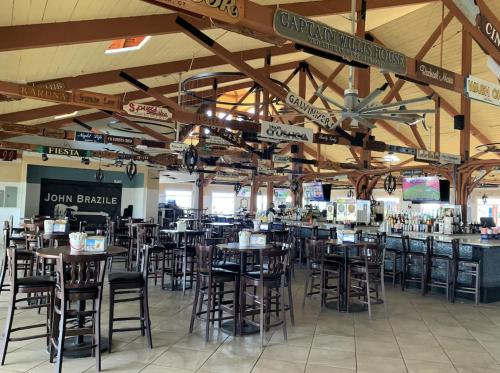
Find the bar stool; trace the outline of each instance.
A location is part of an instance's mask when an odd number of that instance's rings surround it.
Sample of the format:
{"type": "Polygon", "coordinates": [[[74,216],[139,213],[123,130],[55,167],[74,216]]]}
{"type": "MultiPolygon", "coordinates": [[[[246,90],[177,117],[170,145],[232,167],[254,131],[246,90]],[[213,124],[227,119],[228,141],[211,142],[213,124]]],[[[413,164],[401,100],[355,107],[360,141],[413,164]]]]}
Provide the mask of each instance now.
{"type": "Polygon", "coordinates": [[[216,251],[214,246],[207,246],[199,244],[196,249],[197,264],[198,268],[195,292],[190,324],[189,333],[193,333],[194,323],[195,319],[202,319],[206,322],[205,329],[205,340],[208,341],[210,333],[210,325],[217,321],[220,328],[222,321],[232,319],[233,323],[233,335],[236,335],[237,331],[238,320],[237,303],[239,296],[239,273],[228,271],[214,266],[215,254],[216,251]],[[230,289],[224,288],[227,283],[234,283],[234,288],[230,289]],[[233,295],[232,301],[223,298],[227,295],[233,295]],[[229,313],[229,316],[223,316],[224,312],[229,313]],[[206,309],[203,311],[203,306],[206,302],[206,309]]]}
{"type": "MultiPolygon", "coordinates": [[[[390,264],[391,271],[387,271],[387,268],[384,268],[384,276],[392,278],[393,287],[395,287],[398,277],[402,277],[402,271],[398,270],[398,263],[401,263],[401,267],[403,267],[402,258],[402,254],[401,250],[386,247],[385,254],[384,262],[390,264]]],[[[383,235],[384,235],[383,241],[384,239],[384,246],[386,246],[386,234],[384,231],[383,235]]]]}
{"type": "Polygon", "coordinates": [[[425,291],[426,273],[425,267],[427,259],[426,258],[426,253],[420,252],[411,251],[410,239],[408,235],[403,235],[402,238],[403,254],[402,258],[403,262],[401,287],[403,291],[408,288],[407,283],[416,283],[420,284],[422,293],[423,295],[425,291]],[[420,276],[417,276],[412,273],[412,269],[416,269],[420,272],[420,276]]]}
{"type": "Polygon", "coordinates": [[[56,261],[57,277],[55,292],[55,299],[52,319],[53,323],[49,349],[49,359],[51,364],[57,354],[56,372],[62,372],[63,354],[66,336],[92,336],[92,342],[89,347],[96,359],[96,370],[101,371],[101,335],[100,331],[101,325],[101,306],[103,282],[107,258],[107,254],[71,255],[64,256],[60,254],[56,261]],[[79,303],[76,308],[70,306],[75,302],[79,303]],[[91,308],[86,307],[90,304],[91,308]]]}
{"type": "Polygon", "coordinates": [[[148,281],[151,256],[154,250],[148,245],[143,245],[141,259],[140,271],[134,272],[116,272],[108,274],[109,288],[109,318],[108,341],[108,352],[111,352],[113,332],[117,332],[140,331],[142,336],[146,335],[147,339],[148,347],[152,348],[151,324],[149,312],[148,293],[148,281]],[[133,301],[139,301],[140,305],[140,315],[133,317],[125,317],[115,318],[114,313],[114,307],[116,303],[132,302],[133,301]],[[114,322],[119,321],[130,321],[137,320],[140,324],[138,327],[114,328],[114,322]],[[125,294],[134,294],[134,297],[116,299],[117,295],[123,295],[125,294]]]}
{"type": "Polygon", "coordinates": [[[464,258],[460,256],[460,244],[458,239],[452,239],[453,261],[453,281],[452,302],[454,302],[457,293],[474,294],[475,304],[479,304],[480,296],[480,275],[481,261],[473,258],[464,258]],[[474,281],[469,286],[459,282],[459,278],[463,276],[473,277],[474,281]]]}
{"type": "Polygon", "coordinates": [[[449,294],[453,283],[451,275],[453,267],[453,257],[448,255],[435,253],[434,244],[434,239],[432,236],[428,236],[426,240],[426,251],[427,255],[426,257],[427,261],[426,268],[426,280],[424,292],[424,296],[428,292],[429,288],[440,288],[445,289],[446,299],[450,300],[449,294]],[[444,272],[445,277],[444,280],[435,276],[437,272],[444,272]]]}
{"type": "Polygon", "coordinates": [[[321,267],[324,254],[326,251],[326,240],[310,239],[310,238],[306,240],[306,280],[304,290],[304,295],[302,305],[304,306],[307,297],[312,297],[313,295],[321,293],[321,267]]]}
{"type": "MultiPolygon", "coordinates": [[[[1,347],[1,365],[4,365],[9,342],[12,341],[21,341],[25,340],[45,337],[48,346],[51,326],[50,321],[54,299],[54,292],[55,280],[49,276],[36,276],[18,277],[18,265],[20,261],[24,262],[27,260],[31,261],[32,256],[21,250],[10,247],[6,248],[8,265],[8,269],[10,280],[10,296],[9,305],[1,347]],[[47,307],[47,317],[45,323],[35,324],[14,328],[12,327],[15,311],[38,308],[47,307]],[[41,328],[46,327],[45,333],[20,337],[12,338],[10,333],[28,329],[41,328]],[[27,298],[18,299],[18,294],[27,294],[27,298]],[[27,306],[19,306],[18,303],[27,301],[27,306]],[[36,296],[31,296],[32,293],[41,294],[36,296]]],[[[8,235],[8,231],[4,231],[4,234],[8,235]]]]}

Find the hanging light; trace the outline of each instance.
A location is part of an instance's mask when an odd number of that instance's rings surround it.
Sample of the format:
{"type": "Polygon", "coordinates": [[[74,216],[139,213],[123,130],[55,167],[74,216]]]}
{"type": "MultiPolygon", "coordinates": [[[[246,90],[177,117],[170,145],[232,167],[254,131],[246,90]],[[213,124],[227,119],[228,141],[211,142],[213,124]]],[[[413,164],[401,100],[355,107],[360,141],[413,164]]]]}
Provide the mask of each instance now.
{"type": "Polygon", "coordinates": [[[390,196],[396,189],[396,178],[389,173],[389,174],[384,180],[384,189],[390,196]]]}
{"type": "Polygon", "coordinates": [[[137,167],[133,160],[129,160],[131,161],[127,164],[126,170],[126,174],[131,182],[137,173],[137,167]]]}
{"type": "Polygon", "coordinates": [[[49,159],[47,154],[46,153],[42,153],[42,157],[41,155],[42,161],[46,162],[44,161],[47,161],[49,159]]]}
{"type": "Polygon", "coordinates": [[[299,191],[300,187],[300,186],[299,182],[295,179],[293,179],[290,183],[290,188],[291,192],[295,194],[299,191]]]}
{"type": "Polygon", "coordinates": [[[184,164],[190,174],[193,172],[197,164],[198,160],[198,152],[196,148],[192,145],[191,145],[185,150],[183,160],[184,160],[184,164]]]}
{"type": "Polygon", "coordinates": [[[199,189],[202,185],[203,184],[201,179],[199,178],[198,177],[195,183],[195,184],[199,189]]]}
{"type": "Polygon", "coordinates": [[[99,165],[98,169],[95,174],[95,179],[99,182],[101,182],[104,178],[104,174],[101,168],[101,159],[99,159],[99,165]]]}
{"type": "Polygon", "coordinates": [[[349,189],[347,193],[347,198],[351,199],[352,198],[354,197],[354,193],[352,189],[349,189]]]}
{"type": "Polygon", "coordinates": [[[483,192],[482,200],[484,205],[486,205],[488,201],[488,197],[485,192],[484,194],[483,192]]]}
{"type": "Polygon", "coordinates": [[[234,190],[236,194],[237,195],[240,191],[242,188],[242,184],[240,183],[236,183],[234,186],[234,190]]]}

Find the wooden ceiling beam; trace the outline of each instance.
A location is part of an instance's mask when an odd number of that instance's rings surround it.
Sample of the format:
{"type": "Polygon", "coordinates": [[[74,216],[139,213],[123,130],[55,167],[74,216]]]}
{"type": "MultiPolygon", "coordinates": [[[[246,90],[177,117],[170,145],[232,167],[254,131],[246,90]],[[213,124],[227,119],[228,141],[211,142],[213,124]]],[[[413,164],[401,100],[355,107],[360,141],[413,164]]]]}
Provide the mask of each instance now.
{"type": "Polygon", "coordinates": [[[484,51],[500,65],[500,52],[495,46],[480,30],[477,26],[473,25],[457,6],[453,0],[442,0],[445,5],[450,11],[462,24],[464,28],[484,51]]]}
{"type": "MultiPolygon", "coordinates": [[[[78,21],[10,26],[0,27],[0,52],[33,48],[49,47],[105,41],[135,36],[171,34],[180,32],[178,25],[174,22],[177,14],[169,14],[138,16],[78,21]]],[[[311,17],[348,13],[350,9],[350,1],[343,1],[319,0],[320,1],[302,2],[287,4],[280,4],[280,7],[311,17]]],[[[249,26],[271,20],[276,6],[260,6],[248,0],[244,0],[246,11],[249,15],[244,18],[250,18],[249,26]],[[264,18],[257,18],[253,16],[263,14],[264,18]]],[[[373,10],[388,7],[416,4],[438,0],[373,0],[368,3],[368,8],[373,10]]],[[[201,19],[191,18],[192,22],[200,29],[208,29],[214,27],[209,19],[201,19]]],[[[272,23],[267,25],[268,31],[272,29],[272,23]]]]}

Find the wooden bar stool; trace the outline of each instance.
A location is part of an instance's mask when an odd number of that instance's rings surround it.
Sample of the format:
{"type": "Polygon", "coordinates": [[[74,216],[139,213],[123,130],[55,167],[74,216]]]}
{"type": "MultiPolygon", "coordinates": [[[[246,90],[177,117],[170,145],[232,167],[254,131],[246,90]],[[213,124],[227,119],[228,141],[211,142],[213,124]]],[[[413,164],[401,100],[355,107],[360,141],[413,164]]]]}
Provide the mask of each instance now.
{"type": "Polygon", "coordinates": [[[207,246],[198,244],[196,248],[197,265],[198,269],[197,275],[195,292],[190,324],[189,333],[193,332],[195,318],[206,321],[205,330],[205,340],[208,341],[210,333],[210,325],[217,321],[220,327],[223,320],[233,320],[233,335],[236,335],[238,322],[237,302],[239,298],[239,273],[215,267],[213,262],[216,260],[215,251],[215,246],[207,246]],[[228,289],[224,286],[233,282],[233,289],[228,289]],[[234,299],[230,300],[225,299],[225,295],[232,295],[234,299]],[[230,316],[224,316],[225,311],[230,316]],[[205,303],[206,309],[202,310],[205,303]]]}
{"type": "Polygon", "coordinates": [[[9,342],[12,341],[19,341],[38,338],[46,338],[47,346],[49,345],[49,340],[51,324],[50,321],[54,298],[54,292],[55,280],[49,276],[36,276],[18,277],[19,266],[19,262],[32,261],[32,256],[23,251],[19,251],[14,248],[7,248],[8,269],[10,280],[10,296],[9,305],[1,347],[1,365],[4,365],[9,342]],[[47,317],[45,323],[35,324],[14,328],[12,327],[15,311],[30,309],[38,309],[41,307],[47,308],[47,317]],[[46,327],[45,333],[12,338],[10,334],[22,330],[46,327]],[[17,299],[19,294],[27,294],[26,298],[17,299]],[[17,305],[21,302],[27,302],[26,306],[17,305]],[[29,295],[34,293],[39,295],[33,296],[29,295]]]}
{"type": "Polygon", "coordinates": [[[453,282],[452,301],[454,303],[457,293],[470,294],[474,295],[475,304],[479,304],[480,298],[480,275],[481,261],[473,258],[467,258],[461,257],[460,248],[460,244],[458,239],[452,239],[453,261],[453,282]],[[471,284],[464,284],[458,281],[464,276],[470,277],[474,278],[471,284]]]}
{"type": "MultiPolygon", "coordinates": [[[[403,268],[402,257],[402,251],[397,249],[391,248],[386,247],[385,254],[384,262],[390,264],[390,271],[387,270],[386,265],[384,268],[384,277],[390,277],[392,280],[393,287],[397,286],[396,285],[397,279],[402,277],[402,270],[398,270],[398,263],[403,268]]],[[[384,246],[386,246],[386,233],[383,233],[384,237],[384,246]]]]}
{"type": "Polygon", "coordinates": [[[434,246],[434,239],[431,235],[426,238],[426,251],[427,255],[426,257],[427,261],[426,268],[426,280],[424,294],[428,292],[429,288],[440,288],[445,290],[446,299],[450,301],[450,290],[452,289],[453,281],[452,277],[453,261],[452,256],[443,254],[436,254],[434,246]],[[442,278],[436,277],[436,273],[440,272],[444,272],[444,281],[442,278]]]}
{"type": "Polygon", "coordinates": [[[403,263],[402,274],[402,282],[401,284],[403,292],[408,287],[408,283],[415,283],[419,284],[423,295],[425,291],[426,273],[426,268],[425,268],[427,260],[426,257],[426,253],[420,252],[411,251],[411,246],[410,239],[408,235],[403,235],[402,238],[403,253],[402,256],[403,263]],[[420,272],[420,277],[412,273],[413,268],[420,272]]]}
{"type": "Polygon", "coordinates": [[[112,351],[112,337],[114,332],[140,331],[142,336],[146,335],[147,339],[148,347],[152,348],[151,324],[149,311],[148,292],[148,282],[151,257],[154,251],[149,245],[143,245],[141,258],[141,271],[133,272],[116,272],[108,274],[109,288],[109,318],[108,341],[108,352],[112,351]],[[114,306],[118,303],[131,302],[134,301],[139,301],[140,305],[140,315],[133,317],[120,317],[118,318],[114,316],[114,306]],[[114,322],[119,321],[131,321],[136,319],[141,324],[137,327],[114,328],[114,322]],[[117,295],[126,295],[131,294],[136,295],[131,297],[116,299],[117,295]]]}
{"type": "Polygon", "coordinates": [[[304,290],[304,295],[302,305],[304,306],[307,297],[311,298],[313,295],[321,293],[321,267],[324,254],[326,251],[326,241],[317,239],[307,239],[306,242],[306,280],[304,290]]]}

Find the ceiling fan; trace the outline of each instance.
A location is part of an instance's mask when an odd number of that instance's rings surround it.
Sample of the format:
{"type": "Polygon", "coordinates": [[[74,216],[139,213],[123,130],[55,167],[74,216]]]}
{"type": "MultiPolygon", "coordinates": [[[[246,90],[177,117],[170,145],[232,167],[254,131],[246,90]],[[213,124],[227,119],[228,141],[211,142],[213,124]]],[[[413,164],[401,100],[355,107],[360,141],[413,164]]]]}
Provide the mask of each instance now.
{"type": "MultiPolygon", "coordinates": [[[[435,112],[435,109],[408,109],[406,106],[428,101],[432,99],[432,95],[385,104],[378,104],[374,102],[387,88],[390,84],[386,83],[376,89],[363,99],[359,97],[358,90],[353,88],[354,76],[354,67],[349,65],[349,83],[348,88],[344,92],[344,104],[340,103],[333,99],[324,95],[323,93],[326,87],[324,84],[317,88],[316,95],[338,108],[337,110],[332,110],[331,114],[336,115],[337,121],[329,128],[334,129],[340,126],[344,120],[351,119],[351,127],[363,126],[370,129],[376,127],[372,122],[378,120],[386,120],[411,125],[415,125],[422,122],[426,131],[425,122],[425,118],[426,114],[435,112]]],[[[351,19],[351,31],[354,36],[355,33],[356,13],[355,11],[356,1],[352,0],[351,19]]]]}

